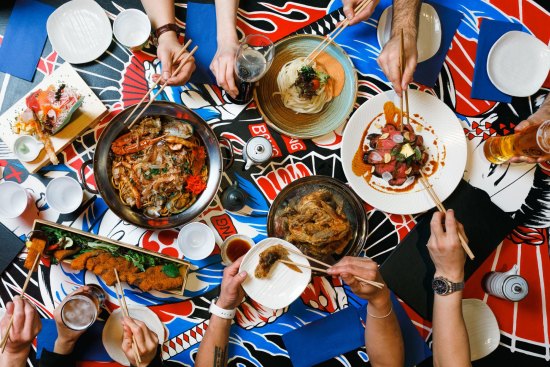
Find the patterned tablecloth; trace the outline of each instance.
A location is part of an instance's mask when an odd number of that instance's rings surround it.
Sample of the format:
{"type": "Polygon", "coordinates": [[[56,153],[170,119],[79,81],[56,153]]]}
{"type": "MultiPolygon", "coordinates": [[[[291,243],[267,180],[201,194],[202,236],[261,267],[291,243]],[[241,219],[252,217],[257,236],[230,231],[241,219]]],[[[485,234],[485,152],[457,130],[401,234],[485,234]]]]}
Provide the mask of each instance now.
{"type": "MultiPolygon", "coordinates": [[[[480,18],[487,18],[523,24],[524,29],[548,44],[550,35],[548,3],[543,0],[494,0],[488,3],[478,0],[436,1],[463,13],[463,19],[434,88],[416,87],[437,96],[456,112],[467,136],[469,153],[465,179],[488,192],[495,203],[522,222],[503,242],[468,282],[465,296],[483,299],[495,312],[501,331],[501,344],[496,352],[475,365],[511,365],[546,365],[550,359],[549,321],[548,316],[550,307],[548,233],[550,222],[550,165],[491,166],[480,157],[480,146],[488,136],[509,133],[514,126],[533,112],[549,91],[545,87],[529,98],[515,98],[508,104],[472,99],[470,95],[480,18]],[[481,290],[480,279],[487,271],[508,269],[514,264],[519,264],[520,274],[529,281],[530,291],[526,299],[516,304],[490,297],[481,290]]],[[[246,233],[258,241],[266,236],[266,217],[270,204],[285,185],[300,177],[317,174],[331,175],[345,181],[339,156],[343,127],[321,138],[305,141],[281,136],[267,126],[253,103],[246,106],[230,104],[217,86],[188,84],[184,87],[168,89],[163,98],[184,104],[199,113],[219,135],[233,141],[237,164],[223,175],[220,192],[236,180],[248,193],[249,216],[223,210],[218,196],[199,218],[215,229],[218,245],[232,233],[246,233]],[[243,171],[242,147],[251,136],[266,136],[272,143],[275,155],[270,163],[243,171]]],[[[29,175],[4,144],[0,142],[0,165],[3,169],[3,179],[21,183],[32,195],[33,201],[22,217],[1,222],[21,238],[30,230],[35,217],[50,220],[174,256],[182,256],[175,243],[178,230],[146,231],[123,222],[110,211],[100,196],[87,194],[80,208],[74,214],[62,215],[48,207],[44,197],[45,187],[52,178],[66,175],[76,177],[82,162],[92,157],[97,139],[112,117],[127,105],[135,103],[147,90],[153,70],[158,67],[153,48],[133,54],[114,41],[108,51],[95,62],[75,67],[110,110],[110,114],[94,129],[86,132],[63,152],[60,166],[48,166],[35,175],[29,175]]],[[[288,308],[274,311],[247,300],[239,309],[230,340],[230,365],[291,365],[280,334],[347,306],[350,291],[335,279],[314,278],[302,296],[288,308]]],[[[148,293],[128,289],[130,302],[148,306],[159,315],[169,331],[169,338],[163,347],[163,357],[170,360],[166,365],[191,365],[207,324],[209,301],[218,294],[223,268],[217,251],[206,260],[196,263],[200,269],[190,274],[184,298],[157,292],[148,293]]],[[[263,33],[275,41],[293,32],[324,34],[343,18],[339,0],[273,0],[266,2],[242,0],[237,24],[240,33],[263,33]]],[[[356,107],[372,96],[391,88],[375,60],[381,49],[372,31],[389,0],[383,0],[371,20],[349,29],[338,38],[355,63],[359,76],[359,96],[356,107]],[[372,37],[361,40],[358,35],[369,31],[372,37]]],[[[72,289],[97,277],[89,272],[75,273],[65,266],[42,266],[33,278],[28,291],[43,318],[51,318],[54,307],[72,289]]],[[[367,205],[370,233],[362,252],[381,263],[414,226],[416,217],[386,214],[367,205]]],[[[0,111],[4,111],[63,62],[47,42],[32,84],[0,73],[0,111]]],[[[20,258],[1,277],[0,293],[2,306],[19,292],[25,276],[20,258]]],[[[363,350],[356,350],[322,364],[329,366],[356,366],[367,357],[363,350]]],[[[100,1],[111,19],[124,8],[142,6],[136,1],[100,1]]],[[[430,324],[406,309],[418,329],[428,342],[431,336],[430,324]]],[[[175,7],[180,25],[185,26],[186,3],[175,7]]],[[[111,297],[106,307],[111,310],[117,307],[112,288],[105,287],[111,297]]],[[[3,10],[0,34],[4,31],[9,11],[3,10]]],[[[93,173],[89,171],[85,179],[93,186],[93,173]]],[[[29,365],[37,366],[32,350],[29,365]]]]}

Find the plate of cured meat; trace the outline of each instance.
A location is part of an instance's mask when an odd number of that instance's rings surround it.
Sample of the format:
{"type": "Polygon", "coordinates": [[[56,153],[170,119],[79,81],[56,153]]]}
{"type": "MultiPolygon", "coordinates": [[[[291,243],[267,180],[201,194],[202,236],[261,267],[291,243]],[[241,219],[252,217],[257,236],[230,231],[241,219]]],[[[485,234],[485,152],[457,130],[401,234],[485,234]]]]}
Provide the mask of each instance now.
{"type": "Polygon", "coordinates": [[[414,90],[409,90],[409,114],[403,114],[397,104],[398,98],[393,91],[377,95],[366,102],[352,115],[344,132],[342,144],[341,156],[344,172],[352,189],[365,201],[380,210],[396,214],[414,214],[429,210],[435,205],[419,179],[422,172],[441,200],[445,200],[455,189],[464,173],[467,157],[466,139],[461,125],[456,116],[444,102],[430,94],[414,90]]]}

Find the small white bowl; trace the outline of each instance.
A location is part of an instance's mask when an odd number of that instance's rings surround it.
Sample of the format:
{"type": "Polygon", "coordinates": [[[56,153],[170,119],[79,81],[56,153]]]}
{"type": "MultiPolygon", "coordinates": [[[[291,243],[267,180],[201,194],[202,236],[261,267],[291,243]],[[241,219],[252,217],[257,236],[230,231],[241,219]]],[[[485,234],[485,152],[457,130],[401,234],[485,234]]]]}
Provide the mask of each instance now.
{"type": "Polygon", "coordinates": [[[250,248],[245,253],[249,251],[255,244],[252,238],[248,236],[240,234],[234,234],[225,239],[220,248],[220,252],[222,260],[222,265],[229,266],[234,262],[229,258],[227,251],[230,245],[236,240],[241,240],[249,244],[250,248]]]}
{"type": "Polygon", "coordinates": [[[487,304],[477,299],[462,299],[462,308],[463,316],[469,339],[471,362],[480,359],[490,354],[499,346],[500,338],[500,330],[495,315],[487,304]]]}
{"type": "Polygon", "coordinates": [[[53,179],[46,187],[46,201],[50,207],[62,214],[72,213],[81,205],[83,197],[83,191],[81,186],[78,181],[70,177],[64,176],[53,179]]]}
{"type": "Polygon", "coordinates": [[[18,137],[15,141],[13,145],[13,151],[16,157],[22,162],[30,162],[36,159],[40,153],[44,146],[44,144],[40,142],[32,136],[28,135],[23,135],[18,137]]]}
{"type": "Polygon", "coordinates": [[[178,245],[185,257],[191,260],[201,260],[209,256],[215,248],[215,237],[214,233],[209,226],[199,222],[193,222],[184,226],[180,231],[177,240],[178,245]]]}
{"type": "Polygon", "coordinates": [[[126,9],[119,13],[113,24],[113,32],[117,40],[126,47],[134,51],[142,48],[149,38],[151,30],[151,24],[146,14],[137,9],[126,9]]]}
{"type": "Polygon", "coordinates": [[[10,181],[6,181],[0,184],[0,204],[0,217],[5,218],[15,218],[21,215],[25,210],[28,204],[29,197],[24,187],[17,183],[10,181]]]}

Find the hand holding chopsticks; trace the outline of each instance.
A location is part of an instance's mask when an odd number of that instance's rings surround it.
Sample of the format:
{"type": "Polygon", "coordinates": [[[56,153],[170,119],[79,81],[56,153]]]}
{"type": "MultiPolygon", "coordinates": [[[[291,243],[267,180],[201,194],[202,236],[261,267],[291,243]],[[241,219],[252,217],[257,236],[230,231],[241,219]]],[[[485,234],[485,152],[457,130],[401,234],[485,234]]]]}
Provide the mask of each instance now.
{"type": "MultiPolygon", "coordinates": [[[[114,271],[117,282],[115,286],[115,291],[117,295],[117,299],[119,300],[119,305],[121,306],[124,316],[129,318],[130,317],[125,297],[120,281],[117,270],[115,267],[114,271]],[[120,293],[118,292],[120,288],[120,293]]],[[[132,333],[132,347],[136,361],[140,364],[143,363],[140,356],[138,344],[134,335],[132,333]]]]}

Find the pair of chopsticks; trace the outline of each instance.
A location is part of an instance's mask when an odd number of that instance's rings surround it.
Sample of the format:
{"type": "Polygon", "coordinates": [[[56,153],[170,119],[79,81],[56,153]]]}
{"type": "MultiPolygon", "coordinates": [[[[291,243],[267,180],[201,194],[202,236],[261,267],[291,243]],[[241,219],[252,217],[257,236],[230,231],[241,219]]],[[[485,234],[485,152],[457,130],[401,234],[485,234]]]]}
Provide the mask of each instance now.
{"type": "MultiPolygon", "coordinates": [[[[349,19],[346,18],[344,21],[339,24],[311,53],[307,56],[305,61],[306,65],[312,62],[326,49],[330,44],[343,30],[349,26],[349,19]]],[[[358,14],[365,9],[368,5],[375,0],[364,0],[354,9],[354,13],[358,14]]]]}
{"type": "MultiPolygon", "coordinates": [[[[125,297],[121,284],[118,274],[117,270],[118,269],[114,268],[114,272],[116,277],[117,284],[115,286],[115,291],[117,295],[117,298],[122,309],[124,316],[130,317],[125,297]],[[119,291],[119,287],[120,289],[120,294],[119,291]]],[[[132,346],[136,361],[140,364],[142,363],[138,348],[138,345],[134,335],[132,333],[132,342],[133,340],[132,346]]]]}
{"type": "MultiPolygon", "coordinates": [[[[21,294],[21,298],[24,299],[25,297],[25,293],[35,268],[39,262],[42,255],[42,253],[41,253],[39,254],[38,254],[31,268],[28,272],[26,279],[22,288],[21,294]]],[[[10,320],[8,326],[0,344],[1,349],[1,353],[3,353],[6,347],[7,343],[9,339],[9,335],[14,319],[14,315],[12,314],[10,318],[10,320]]]]}
{"type": "MultiPolygon", "coordinates": [[[[310,269],[316,271],[327,273],[327,269],[331,267],[331,265],[304,254],[289,247],[285,247],[288,251],[300,256],[302,256],[310,260],[326,267],[325,269],[298,263],[291,261],[281,259],[277,261],[287,264],[310,269]]],[[[364,283],[371,285],[380,289],[384,288],[384,284],[379,282],[368,280],[358,276],[354,276],[354,278],[364,283]]]]}
{"type": "MultiPolygon", "coordinates": [[[[147,104],[143,107],[141,111],[133,120],[129,125],[128,128],[129,129],[136,123],[143,114],[147,108],[151,105],[158,95],[164,90],[167,85],[167,81],[162,84],[160,89],[150,98],[147,104]]],[[[152,93],[153,89],[157,87],[161,79],[160,76],[157,80],[149,90],[142,98],[140,101],[134,108],[128,116],[123,123],[125,125],[136,111],[150,94],[152,93]]],[[[199,46],[195,46],[188,55],[187,55],[180,61],[176,70],[174,73],[175,74],[179,73],[188,60],[190,59],[197,50],[199,46]]],[[[179,51],[174,58],[174,62],[177,62],[190,45],[192,41],[191,38],[179,51]]]]}
{"type": "MultiPolygon", "coordinates": [[[[401,29],[400,40],[400,80],[403,80],[403,75],[405,71],[405,64],[406,60],[404,48],[404,34],[403,29],[401,29]]],[[[408,89],[408,84],[407,87],[403,92],[403,94],[405,101],[405,105],[407,112],[407,124],[410,124],[409,110],[408,89]]],[[[403,118],[404,114],[403,103],[403,96],[400,100],[401,118],[401,122],[400,127],[403,131],[403,118]]]]}

